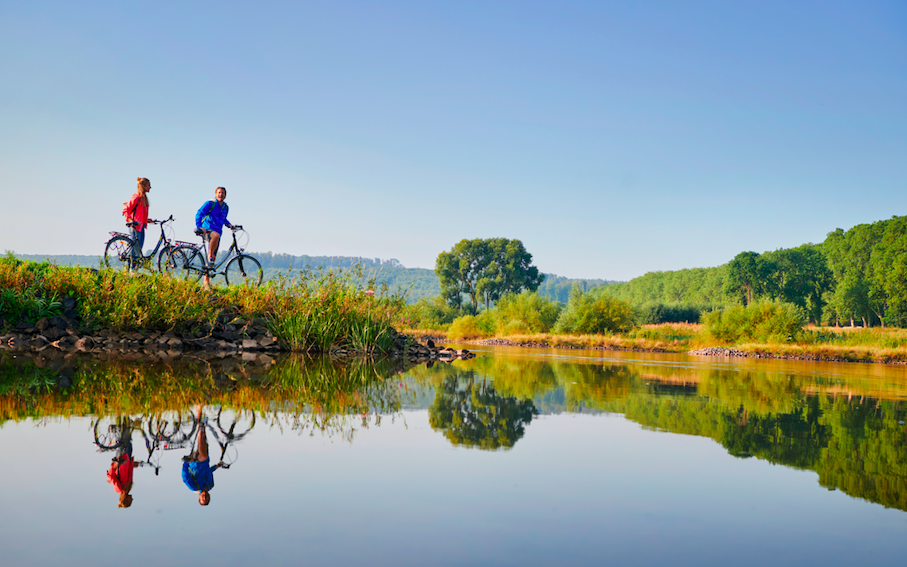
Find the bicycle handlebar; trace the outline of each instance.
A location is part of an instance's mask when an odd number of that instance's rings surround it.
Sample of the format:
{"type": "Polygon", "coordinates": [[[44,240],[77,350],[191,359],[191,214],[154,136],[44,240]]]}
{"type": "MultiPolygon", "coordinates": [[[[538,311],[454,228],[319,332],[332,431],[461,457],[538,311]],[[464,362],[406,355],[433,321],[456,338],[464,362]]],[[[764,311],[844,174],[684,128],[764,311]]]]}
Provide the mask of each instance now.
{"type": "MultiPolygon", "coordinates": [[[[163,220],[159,220],[149,219],[146,221],[150,224],[162,224],[174,221],[172,214],[167,219],[163,220]]],[[[139,223],[136,221],[132,221],[125,223],[127,227],[133,228],[138,226],[139,223]]]]}

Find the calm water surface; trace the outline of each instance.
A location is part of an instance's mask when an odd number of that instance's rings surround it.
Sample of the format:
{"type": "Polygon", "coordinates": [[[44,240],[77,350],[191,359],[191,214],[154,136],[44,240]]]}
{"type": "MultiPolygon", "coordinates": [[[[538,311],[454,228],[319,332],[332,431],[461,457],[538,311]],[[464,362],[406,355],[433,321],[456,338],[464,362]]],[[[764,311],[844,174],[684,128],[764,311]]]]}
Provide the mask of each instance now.
{"type": "Polygon", "coordinates": [[[497,349],[484,350],[477,359],[427,367],[384,362],[373,364],[287,359],[108,360],[0,355],[0,546],[3,565],[300,565],[534,565],[538,564],[717,565],[891,564],[907,553],[907,370],[899,367],[766,361],[712,361],[684,356],[497,349]],[[215,471],[210,505],[204,507],[182,480],[182,458],[195,448],[204,428],[213,462],[229,465],[215,471]],[[116,446],[128,437],[141,467],[134,470],[131,507],[118,508],[119,496],[106,477],[116,446]],[[201,403],[205,426],[193,420],[194,405],[201,403]]]}

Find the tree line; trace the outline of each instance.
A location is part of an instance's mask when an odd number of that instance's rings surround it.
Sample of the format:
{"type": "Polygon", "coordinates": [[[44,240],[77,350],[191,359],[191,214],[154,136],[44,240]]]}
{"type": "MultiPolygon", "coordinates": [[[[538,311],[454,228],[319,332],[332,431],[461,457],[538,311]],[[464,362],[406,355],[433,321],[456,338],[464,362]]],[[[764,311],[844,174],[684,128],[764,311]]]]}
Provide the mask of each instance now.
{"type": "Polygon", "coordinates": [[[749,251],[738,254],[729,263],[713,268],[701,268],[664,272],[652,272],[628,282],[603,287],[592,291],[627,301],[639,309],[654,305],[691,306],[702,312],[737,304],[746,305],[767,299],[793,304],[802,310],[806,319],[818,324],[878,326],[907,326],[907,216],[895,216],[890,219],[855,226],[849,230],[835,229],[821,244],[805,244],[798,247],[759,253],[749,251]]]}

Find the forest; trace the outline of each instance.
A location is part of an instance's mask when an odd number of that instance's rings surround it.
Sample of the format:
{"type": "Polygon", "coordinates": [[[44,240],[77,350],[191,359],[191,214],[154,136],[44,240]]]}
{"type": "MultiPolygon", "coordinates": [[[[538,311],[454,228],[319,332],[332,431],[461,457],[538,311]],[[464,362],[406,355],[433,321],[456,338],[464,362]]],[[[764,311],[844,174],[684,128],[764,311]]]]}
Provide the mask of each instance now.
{"type": "Polygon", "coordinates": [[[808,321],[816,324],[907,327],[907,216],[895,216],[890,219],[856,226],[846,231],[839,228],[829,233],[823,242],[761,253],[741,252],[726,264],[716,267],[649,273],[628,282],[603,287],[592,292],[627,301],[641,312],[662,309],[667,317],[655,322],[698,320],[698,314],[734,304],[746,305],[762,300],[776,300],[795,305],[802,310],[808,321]],[[670,319],[671,309],[688,318],[670,319]]]}

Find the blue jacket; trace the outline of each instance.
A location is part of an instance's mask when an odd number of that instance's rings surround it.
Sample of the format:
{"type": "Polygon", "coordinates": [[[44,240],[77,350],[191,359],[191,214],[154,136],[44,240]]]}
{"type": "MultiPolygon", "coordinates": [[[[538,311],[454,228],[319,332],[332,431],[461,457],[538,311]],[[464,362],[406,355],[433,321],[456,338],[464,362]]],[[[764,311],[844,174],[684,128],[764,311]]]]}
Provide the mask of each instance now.
{"type": "Polygon", "coordinates": [[[226,202],[219,206],[217,200],[206,201],[198,211],[196,215],[196,227],[214,231],[219,234],[223,232],[223,225],[233,225],[227,219],[229,208],[226,202]]]}
{"type": "Polygon", "coordinates": [[[191,490],[196,491],[211,490],[214,486],[214,482],[213,473],[219,466],[210,467],[209,460],[204,461],[190,462],[184,462],[182,468],[182,477],[184,484],[191,490]]]}

